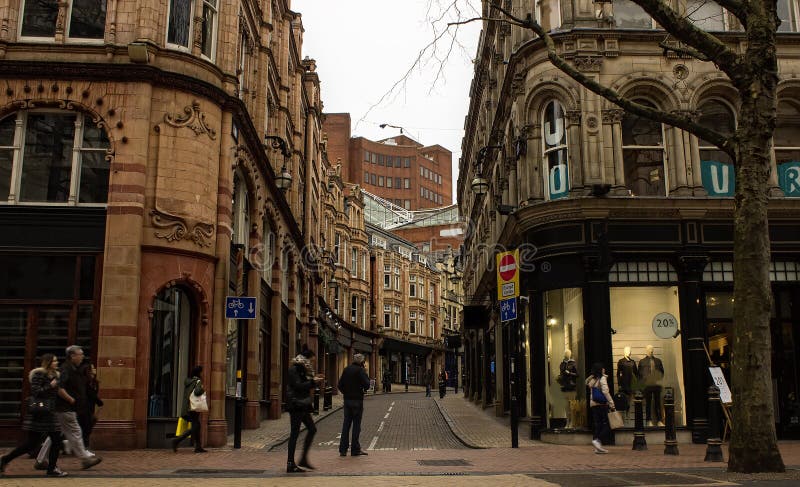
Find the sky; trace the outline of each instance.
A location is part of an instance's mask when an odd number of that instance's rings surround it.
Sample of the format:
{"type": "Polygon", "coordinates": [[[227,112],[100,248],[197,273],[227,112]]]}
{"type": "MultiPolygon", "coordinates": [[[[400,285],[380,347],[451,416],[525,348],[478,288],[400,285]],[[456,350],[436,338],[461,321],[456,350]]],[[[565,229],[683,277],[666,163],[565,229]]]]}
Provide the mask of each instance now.
{"type": "MultiPolygon", "coordinates": [[[[453,193],[454,199],[464,122],[469,105],[469,91],[481,25],[479,21],[459,26],[455,35],[459,42],[447,56],[451,38],[446,33],[436,44],[437,53],[428,50],[417,67],[413,66],[420,52],[446,28],[446,21],[436,22],[436,32],[430,22],[441,15],[442,5],[451,5],[452,1],[432,0],[292,0],[291,9],[301,14],[305,31],[302,56],[316,59],[325,111],[331,113],[347,112],[351,114],[353,137],[362,136],[371,140],[379,140],[400,134],[399,129],[388,127],[382,129],[378,126],[384,123],[403,127],[405,134],[425,145],[438,144],[453,152],[453,193]],[[442,64],[437,58],[448,60],[442,64]]],[[[457,0],[465,18],[475,16],[469,5],[479,5],[478,0],[457,0]]],[[[448,32],[454,32],[455,26],[451,26],[448,32]]]]}

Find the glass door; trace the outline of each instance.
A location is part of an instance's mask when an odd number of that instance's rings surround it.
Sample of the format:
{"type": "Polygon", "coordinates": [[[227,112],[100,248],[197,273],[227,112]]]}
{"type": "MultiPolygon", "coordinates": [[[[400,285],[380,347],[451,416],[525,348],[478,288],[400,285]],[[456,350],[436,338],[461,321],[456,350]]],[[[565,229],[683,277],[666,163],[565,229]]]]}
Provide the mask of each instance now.
{"type": "Polygon", "coordinates": [[[800,438],[800,405],[798,383],[798,322],[800,311],[795,303],[798,303],[798,290],[783,289],[774,291],[774,307],[772,319],[772,361],[773,391],[775,406],[775,417],[778,435],[783,438],[800,438]]]}
{"type": "Polygon", "coordinates": [[[28,311],[20,306],[11,308],[0,308],[0,348],[0,420],[17,420],[20,416],[20,407],[23,394],[24,378],[26,370],[25,364],[26,354],[26,339],[28,327],[28,311]]]}

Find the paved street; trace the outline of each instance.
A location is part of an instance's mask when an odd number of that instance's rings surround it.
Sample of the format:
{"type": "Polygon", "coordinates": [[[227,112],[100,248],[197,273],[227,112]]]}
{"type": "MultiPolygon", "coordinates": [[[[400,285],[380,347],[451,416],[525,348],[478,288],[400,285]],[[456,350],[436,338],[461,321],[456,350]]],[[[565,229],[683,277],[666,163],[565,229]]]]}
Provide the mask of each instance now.
{"type": "MultiPolygon", "coordinates": [[[[406,450],[416,451],[466,448],[447,426],[433,398],[426,398],[424,392],[416,393],[367,396],[364,402],[364,413],[360,438],[362,448],[367,451],[383,451],[406,450]]],[[[315,448],[322,450],[338,450],[344,413],[340,410],[317,423],[318,430],[315,440],[315,448]]],[[[287,444],[283,442],[271,451],[286,451],[287,444]]],[[[302,441],[305,436],[303,431],[297,444],[302,446],[302,441]]]]}

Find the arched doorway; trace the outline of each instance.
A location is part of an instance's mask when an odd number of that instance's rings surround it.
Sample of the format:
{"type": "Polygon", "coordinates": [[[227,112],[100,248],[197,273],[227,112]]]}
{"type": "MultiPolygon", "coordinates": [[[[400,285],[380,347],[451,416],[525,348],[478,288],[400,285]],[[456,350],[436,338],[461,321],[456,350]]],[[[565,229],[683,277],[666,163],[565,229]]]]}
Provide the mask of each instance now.
{"type": "Polygon", "coordinates": [[[148,415],[147,448],[167,448],[169,438],[174,435],[177,419],[181,413],[185,379],[196,358],[195,334],[192,330],[196,315],[195,305],[189,293],[179,287],[170,287],[160,292],[154,300],[151,323],[151,334],[150,361],[148,389],[148,415]]]}

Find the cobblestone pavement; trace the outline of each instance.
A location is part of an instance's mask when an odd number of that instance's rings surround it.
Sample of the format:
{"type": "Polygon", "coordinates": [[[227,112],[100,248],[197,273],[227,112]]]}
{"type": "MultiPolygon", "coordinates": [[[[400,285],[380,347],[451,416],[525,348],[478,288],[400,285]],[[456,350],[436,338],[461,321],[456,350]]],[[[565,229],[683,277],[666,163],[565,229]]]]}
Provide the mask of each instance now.
{"type": "MultiPolygon", "coordinates": [[[[485,411],[479,406],[467,400],[460,394],[454,394],[448,393],[445,397],[440,399],[437,392],[435,400],[445,420],[454,434],[458,436],[463,443],[473,448],[511,447],[511,435],[508,417],[495,417],[490,410],[485,411]]],[[[536,442],[529,440],[523,422],[519,427],[519,447],[535,446],[536,442]]]]}
{"type": "MultiPolygon", "coordinates": [[[[424,392],[403,394],[390,394],[370,396],[365,397],[360,441],[362,449],[368,451],[388,451],[403,450],[418,451],[465,448],[464,446],[446,425],[433,399],[425,397],[424,392]]],[[[340,410],[317,424],[318,430],[315,439],[315,448],[323,450],[338,450],[344,413],[340,410]]],[[[273,451],[286,451],[287,443],[282,443],[273,451]]],[[[305,433],[301,433],[298,444],[302,444],[305,433]]]]}

